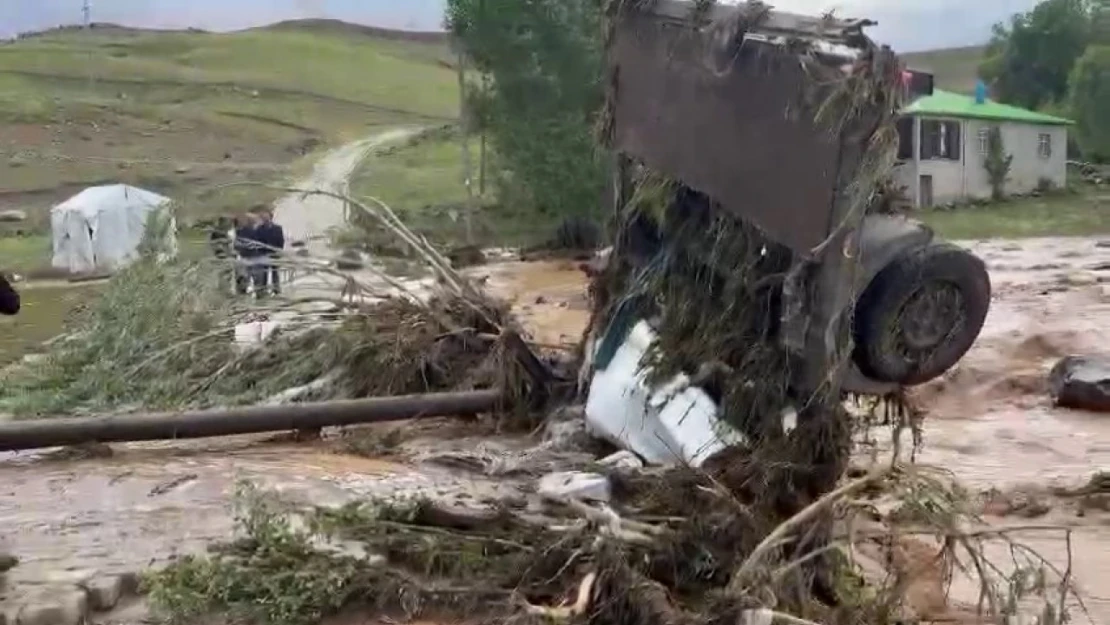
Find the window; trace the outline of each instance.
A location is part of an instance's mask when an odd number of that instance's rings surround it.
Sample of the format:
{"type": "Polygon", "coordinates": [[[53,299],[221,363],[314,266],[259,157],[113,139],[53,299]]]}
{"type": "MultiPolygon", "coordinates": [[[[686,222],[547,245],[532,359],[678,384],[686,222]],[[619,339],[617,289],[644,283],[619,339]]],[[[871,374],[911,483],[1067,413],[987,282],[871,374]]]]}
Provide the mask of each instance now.
{"type": "Polygon", "coordinates": [[[960,123],[951,121],[927,120],[921,120],[921,159],[926,160],[940,159],[962,161],[961,152],[960,123]]]}
{"type": "Polygon", "coordinates": [[[989,144],[990,128],[985,127],[978,130],[979,154],[986,156],[989,152],[989,144]]]}
{"type": "Polygon", "coordinates": [[[898,159],[905,161],[914,159],[914,146],[913,135],[914,121],[912,117],[903,117],[897,120],[896,125],[899,137],[898,159]]]}
{"type": "Polygon", "coordinates": [[[1040,158],[1045,159],[1051,158],[1052,154],[1052,148],[1051,135],[1046,133],[1042,133],[1039,135],[1038,146],[1038,154],[1040,158]]]}

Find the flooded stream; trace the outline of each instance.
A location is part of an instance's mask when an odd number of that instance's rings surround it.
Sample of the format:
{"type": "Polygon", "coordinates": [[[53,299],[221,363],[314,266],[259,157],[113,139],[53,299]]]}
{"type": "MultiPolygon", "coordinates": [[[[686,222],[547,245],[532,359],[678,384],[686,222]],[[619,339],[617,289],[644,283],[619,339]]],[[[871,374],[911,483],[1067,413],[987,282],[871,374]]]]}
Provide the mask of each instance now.
{"type": "MultiPolygon", "coordinates": [[[[0,549],[9,548],[25,561],[11,573],[17,584],[44,584],[60,569],[93,567],[107,571],[140,569],[183,551],[199,549],[212,538],[226,538],[232,522],[230,504],[238,479],[247,478],[305,501],[327,506],[402,489],[454,488],[473,479],[454,472],[343,455],[324,445],[259,444],[259,437],[210,442],[120,445],[111,458],[59,459],[49,453],[0,456],[0,549]]],[[[1026,490],[1043,492],[1052,485],[1076,486],[1110,464],[1110,417],[1055,409],[1047,398],[1046,373],[1062,355],[1110,350],[1110,246],[1086,239],[1038,239],[1019,242],[988,242],[968,244],[988,262],[994,287],[994,302],[984,330],[975,347],[953,372],[915,392],[928,412],[921,462],[950,468],[971,490],[1026,490]]],[[[540,343],[574,344],[588,321],[584,275],[570,262],[521,263],[506,262],[473,269],[472,274],[486,277],[489,290],[509,299],[540,343]]],[[[1075,510],[1060,504],[1035,522],[1076,527],[1074,573],[1092,596],[1088,604],[1097,622],[1110,622],[1110,600],[1097,596],[1110,578],[1110,517],[1076,514],[1075,510]]],[[[1060,567],[1067,565],[1063,540],[1045,536],[1029,540],[1060,567]]]]}

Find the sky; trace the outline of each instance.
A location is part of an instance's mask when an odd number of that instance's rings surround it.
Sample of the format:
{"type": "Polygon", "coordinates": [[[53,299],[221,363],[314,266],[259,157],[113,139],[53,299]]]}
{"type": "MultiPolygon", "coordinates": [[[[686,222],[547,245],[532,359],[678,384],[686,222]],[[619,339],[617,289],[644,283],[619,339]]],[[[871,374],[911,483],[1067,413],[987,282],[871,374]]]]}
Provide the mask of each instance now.
{"type": "MultiPolygon", "coordinates": [[[[414,30],[437,30],[441,28],[444,0],[91,0],[93,21],[114,22],[132,26],[174,28],[195,27],[213,30],[230,30],[260,25],[291,18],[325,17],[378,26],[414,30]]],[[[879,26],[869,31],[873,38],[904,52],[984,43],[989,37],[991,25],[1017,12],[1028,10],[1037,0],[770,0],[770,4],[782,10],[818,14],[833,9],[842,17],[866,17],[879,21],[879,26]]],[[[0,0],[0,36],[10,36],[15,33],[80,22],[82,0],[0,0]]]]}

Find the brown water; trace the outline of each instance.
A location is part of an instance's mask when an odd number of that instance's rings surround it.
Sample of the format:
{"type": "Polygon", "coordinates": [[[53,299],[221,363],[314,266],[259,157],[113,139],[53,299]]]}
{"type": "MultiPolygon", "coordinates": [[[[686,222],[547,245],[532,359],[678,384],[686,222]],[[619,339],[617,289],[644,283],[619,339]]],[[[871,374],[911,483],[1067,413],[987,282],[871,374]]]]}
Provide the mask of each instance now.
{"type": "Polygon", "coordinates": [[[534,340],[542,343],[560,345],[575,345],[581,338],[589,319],[589,305],[587,297],[587,283],[585,274],[572,261],[544,261],[540,262],[512,262],[498,263],[477,269],[474,273],[488,277],[487,287],[493,295],[506,299],[513,304],[514,311],[531,332],[534,340]]]}
{"type": "MultiPolygon", "coordinates": [[[[93,568],[106,572],[138,569],[227,536],[231,526],[230,503],[238,478],[247,478],[294,498],[326,505],[413,489],[445,492],[475,486],[476,478],[460,472],[338,455],[323,445],[260,444],[258,437],[210,442],[118,446],[114,457],[79,460],[53,460],[48,453],[0,456],[0,548],[8,547],[25,561],[11,573],[16,583],[40,582],[66,568],[93,568]]],[[[1100,468],[1110,468],[1110,417],[1054,409],[1047,400],[1045,380],[1048,369],[1064,354],[1110,351],[1110,249],[1081,238],[969,244],[989,263],[995,292],[991,313],[978,343],[959,366],[943,379],[917,391],[928,412],[924,449],[918,461],[947,467],[972,489],[1044,491],[1048,484],[1078,485],[1100,468]]],[[[476,268],[496,294],[511,299],[539,342],[575,343],[586,323],[585,278],[572,262],[513,263],[476,268]]],[[[1070,506],[1057,502],[1054,511],[1036,523],[1063,523],[1076,527],[1074,574],[1095,597],[1088,600],[1097,621],[1110,623],[1110,601],[1097,597],[1097,589],[1110,581],[1110,522],[1102,515],[1077,516],[1070,506]]],[[[1063,540],[1044,534],[1027,539],[1060,567],[1067,563],[1063,540]]],[[[497,489],[496,480],[486,480],[481,488],[491,493],[497,489]]],[[[454,442],[472,448],[478,442],[454,442]]]]}
{"type": "MultiPolygon", "coordinates": [[[[255,436],[219,440],[116,445],[111,456],[67,460],[59,450],[0,455],[0,550],[20,556],[21,563],[7,574],[9,596],[21,587],[33,591],[61,583],[84,571],[111,574],[137,572],[181,554],[200,552],[212,541],[230,538],[233,527],[233,504],[240,480],[247,480],[292,502],[330,507],[373,498],[414,495],[480,502],[518,494],[515,481],[500,481],[432,464],[411,465],[338,453],[336,443],[269,443],[265,437],[255,436]]],[[[450,443],[475,448],[475,441],[460,437],[450,443]]]]}

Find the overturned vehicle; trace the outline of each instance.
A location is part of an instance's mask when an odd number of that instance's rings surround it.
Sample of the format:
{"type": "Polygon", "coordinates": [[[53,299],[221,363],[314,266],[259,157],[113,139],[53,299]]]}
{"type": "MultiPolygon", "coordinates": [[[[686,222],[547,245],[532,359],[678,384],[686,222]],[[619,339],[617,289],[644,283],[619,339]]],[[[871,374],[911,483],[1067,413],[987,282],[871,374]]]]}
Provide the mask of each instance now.
{"type": "MultiPolygon", "coordinates": [[[[599,270],[591,342],[592,412],[628,428],[629,397],[638,393],[662,420],[720,412],[745,435],[759,435],[789,405],[799,408],[817,393],[889,395],[940,376],[959,361],[977,339],[990,305],[990,281],[983,262],[966,250],[936,238],[930,229],[889,209],[898,142],[897,118],[905,103],[932,92],[932,76],[905,70],[888,48],[877,46],[862,33],[869,21],[806,17],[773,11],[757,2],[735,5],[659,0],[649,3],[619,3],[611,11],[608,99],[602,131],[615,156],[613,188],[617,238],[599,270]]],[[[699,454],[680,453],[689,462],[699,454]]],[[[706,428],[701,444],[713,437],[706,428]]]]}

